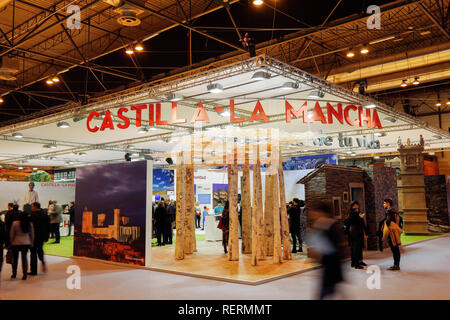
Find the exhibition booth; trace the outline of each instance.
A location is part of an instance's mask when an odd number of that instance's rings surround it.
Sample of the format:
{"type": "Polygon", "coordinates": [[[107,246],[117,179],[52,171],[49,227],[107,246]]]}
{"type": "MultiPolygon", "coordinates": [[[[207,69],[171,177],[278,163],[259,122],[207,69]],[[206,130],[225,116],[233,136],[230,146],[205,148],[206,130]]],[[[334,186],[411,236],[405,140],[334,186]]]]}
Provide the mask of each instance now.
{"type": "MultiPolygon", "coordinates": [[[[336,219],[345,219],[352,200],[359,200],[370,218],[369,249],[374,247],[373,227],[382,215],[380,200],[390,196],[405,215],[408,231],[419,232],[428,223],[426,209],[424,185],[417,187],[412,197],[424,203],[409,203],[410,196],[404,196],[423,176],[423,153],[450,149],[450,134],[368,97],[332,84],[265,55],[261,55],[229,65],[214,64],[105,96],[82,107],[70,106],[60,112],[0,129],[4,139],[0,145],[11,151],[9,155],[0,155],[0,163],[14,164],[24,160],[34,166],[76,167],[75,200],[75,221],[74,256],[147,267],[152,269],[229,281],[256,284],[301,272],[318,266],[304,253],[292,254],[286,204],[294,198],[305,199],[307,207],[320,199],[331,201],[336,219]],[[177,216],[173,244],[155,248],[153,237],[153,203],[162,199],[176,201],[177,216]],[[213,210],[227,199],[230,203],[229,254],[224,254],[218,216],[213,210]],[[195,207],[209,211],[205,218],[205,230],[195,228],[195,207]],[[61,129],[54,124],[70,121],[70,129],[61,129]],[[56,148],[43,151],[36,141],[56,148]],[[24,135],[20,141],[10,135],[19,131],[24,135]],[[412,176],[419,179],[409,181],[412,176]]],[[[26,188],[26,182],[18,190],[5,198],[21,196],[26,188]]],[[[36,185],[43,195],[50,186],[36,185]]],[[[306,230],[311,222],[305,215],[303,225],[306,230]]]]}

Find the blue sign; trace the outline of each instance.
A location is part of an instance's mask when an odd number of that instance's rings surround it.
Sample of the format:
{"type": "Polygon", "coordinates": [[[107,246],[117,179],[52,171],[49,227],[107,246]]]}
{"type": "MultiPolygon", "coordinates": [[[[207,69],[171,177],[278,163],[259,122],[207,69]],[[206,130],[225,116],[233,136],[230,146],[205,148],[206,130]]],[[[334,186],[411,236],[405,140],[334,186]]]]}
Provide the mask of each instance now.
{"type": "Polygon", "coordinates": [[[174,170],[160,169],[153,169],[153,190],[156,191],[174,191],[174,170]]]}

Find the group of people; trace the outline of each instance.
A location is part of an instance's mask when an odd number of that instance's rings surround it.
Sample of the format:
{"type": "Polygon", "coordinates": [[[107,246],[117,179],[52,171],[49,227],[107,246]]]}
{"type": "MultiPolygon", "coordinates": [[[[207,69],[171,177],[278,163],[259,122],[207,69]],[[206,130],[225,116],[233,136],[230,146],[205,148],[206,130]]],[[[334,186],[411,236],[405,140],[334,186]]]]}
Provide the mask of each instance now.
{"type": "Polygon", "coordinates": [[[154,230],[157,241],[157,246],[162,246],[173,243],[172,239],[175,220],[176,220],[176,201],[173,201],[161,199],[157,204],[152,207],[153,220],[154,230]]]}
{"type": "Polygon", "coordinates": [[[15,279],[17,275],[19,256],[21,257],[22,269],[22,280],[26,280],[28,275],[38,275],[38,259],[41,261],[44,273],[46,270],[46,265],[44,259],[43,244],[48,241],[51,229],[51,217],[42,209],[39,202],[33,202],[31,205],[31,214],[25,211],[20,211],[18,205],[13,203],[8,203],[8,210],[4,216],[4,219],[0,219],[0,274],[3,266],[3,256],[4,248],[8,249],[7,258],[7,262],[10,262],[12,266],[12,273],[11,278],[15,279]],[[30,251],[30,273],[28,270],[28,251],[30,251]]]}
{"type": "MultiPolygon", "coordinates": [[[[383,202],[383,206],[385,210],[385,217],[379,223],[377,234],[379,238],[379,247],[382,252],[385,243],[387,243],[393,254],[394,264],[387,270],[400,270],[400,247],[401,243],[400,236],[402,232],[403,222],[399,213],[392,207],[393,203],[392,199],[386,198],[383,202]]],[[[367,237],[368,232],[365,214],[360,211],[360,204],[355,200],[350,207],[350,212],[348,217],[344,222],[344,228],[345,232],[348,236],[348,240],[351,250],[351,267],[358,269],[363,269],[366,265],[363,260],[363,255],[364,241],[367,237]]]]}

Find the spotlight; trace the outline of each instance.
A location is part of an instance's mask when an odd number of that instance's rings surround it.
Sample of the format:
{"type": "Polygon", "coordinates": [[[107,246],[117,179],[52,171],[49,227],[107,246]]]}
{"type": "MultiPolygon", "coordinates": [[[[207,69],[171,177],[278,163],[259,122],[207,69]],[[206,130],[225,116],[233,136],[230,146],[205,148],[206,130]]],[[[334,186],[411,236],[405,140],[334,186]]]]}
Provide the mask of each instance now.
{"type": "Polygon", "coordinates": [[[366,54],[370,51],[369,50],[367,46],[363,46],[360,51],[361,54],[366,54]]]}
{"type": "Polygon", "coordinates": [[[270,73],[263,71],[256,71],[252,76],[252,80],[256,80],[258,81],[263,80],[270,79],[271,76],[270,73]]]}
{"type": "Polygon", "coordinates": [[[57,148],[56,144],[46,144],[42,146],[44,147],[42,148],[46,148],[53,149],[57,148]]]}
{"type": "Polygon", "coordinates": [[[445,103],[448,105],[450,105],[450,100],[449,100],[445,103]]]}
{"type": "Polygon", "coordinates": [[[263,0],[253,0],[253,4],[257,6],[259,6],[263,4],[263,0]]]}
{"type": "Polygon", "coordinates": [[[417,76],[413,79],[415,80],[411,83],[414,85],[419,85],[420,83],[419,79],[418,81],[419,77],[417,76]]]}
{"type": "Polygon", "coordinates": [[[56,76],[54,76],[51,80],[53,81],[51,82],[57,83],[61,80],[56,76]]]}
{"type": "Polygon", "coordinates": [[[46,82],[48,85],[53,85],[54,83],[52,79],[47,79],[46,82]]]}
{"type": "Polygon", "coordinates": [[[126,153],[124,157],[127,162],[130,162],[131,161],[131,157],[129,153],[126,153]]]}
{"type": "Polygon", "coordinates": [[[0,103],[3,103],[4,101],[4,100],[1,96],[0,98],[0,103]]]}
{"type": "Polygon", "coordinates": [[[182,95],[174,94],[176,93],[171,93],[166,96],[167,100],[171,101],[172,102],[180,101],[183,100],[183,96],[182,95]]]}
{"type": "Polygon", "coordinates": [[[351,50],[347,52],[346,56],[349,58],[351,58],[355,56],[355,54],[353,50],[351,50]]]}
{"type": "Polygon", "coordinates": [[[230,112],[228,108],[224,108],[224,110],[219,114],[223,117],[228,117],[230,116],[230,112]]]}
{"type": "Polygon", "coordinates": [[[308,95],[308,97],[314,99],[323,98],[325,94],[324,92],[319,89],[317,90],[312,90],[308,95]]]}
{"type": "Polygon", "coordinates": [[[401,85],[399,86],[403,87],[407,87],[408,83],[407,85],[407,80],[405,79],[403,79],[401,85]]]}
{"type": "Polygon", "coordinates": [[[281,87],[282,90],[292,90],[297,89],[299,88],[299,84],[294,82],[285,82],[281,87]]]}
{"type": "Polygon", "coordinates": [[[138,134],[144,134],[149,132],[147,131],[149,131],[147,127],[140,127],[138,130],[138,134]]]}
{"type": "Polygon", "coordinates": [[[71,125],[67,122],[63,121],[62,122],[58,122],[57,125],[58,128],[69,128],[70,126],[71,125]]]}
{"type": "Polygon", "coordinates": [[[133,49],[131,48],[127,48],[125,51],[126,54],[131,55],[134,53],[133,49]]]}
{"type": "Polygon", "coordinates": [[[144,49],[143,45],[139,43],[135,46],[134,50],[135,49],[137,51],[143,51],[144,49]]]}
{"type": "Polygon", "coordinates": [[[388,117],[384,118],[384,120],[389,122],[394,123],[397,121],[395,118],[391,117],[388,117]]]}
{"type": "Polygon", "coordinates": [[[173,161],[172,158],[171,159],[170,157],[165,159],[166,161],[169,165],[173,165],[173,161]]]}
{"type": "Polygon", "coordinates": [[[436,107],[440,107],[442,105],[440,101],[438,101],[435,105],[436,107]]]}
{"type": "Polygon", "coordinates": [[[375,135],[373,136],[381,137],[386,136],[386,133],[382,132],[378,132],[373,134],[375,135]]]}
{"type": "Polygon", "coordinates": [[[86,152],[79,152],[78,155],[81,156],[86,156],[86,152]]]}
{"type": "Polygon", "coordinates": [[[380,156],[374,156],[374,159],[380,159],[380,156]]]}
{"type": "Polygon", "coordinates": [[[373,102],[367,101],[363,103],[362,106],[368,109],[372,109],[376,108],[376,106],[373,102]]]}
{"type": "Polygon", "coordinates": [[[83,120],[87,117],[83,115],[77,115],[72,119],[74,123],[75,122],[78,122],[83,120]]]}
{"type": "Polygon", "coordinates": [[[217,83],[212,83],[207,86],[207,90],[211,93],[218,93],[223,92],[223,86],[217,83]]]}
{"type": "Polygon", "coordinates": [[[17,138],[23,138],[23,134],[19,132],[14,132],[12,135],[12,137],[17,138]]]}
{"type": "Polygon", "coordinates": [[[22,170],[24,168],[22,167],[18,167],[18,170],[22,170]]]}
{"type": "Polygon", "coordinates": [[[31,169],[35,171],[39,169],[35,167],[31,169]]]}

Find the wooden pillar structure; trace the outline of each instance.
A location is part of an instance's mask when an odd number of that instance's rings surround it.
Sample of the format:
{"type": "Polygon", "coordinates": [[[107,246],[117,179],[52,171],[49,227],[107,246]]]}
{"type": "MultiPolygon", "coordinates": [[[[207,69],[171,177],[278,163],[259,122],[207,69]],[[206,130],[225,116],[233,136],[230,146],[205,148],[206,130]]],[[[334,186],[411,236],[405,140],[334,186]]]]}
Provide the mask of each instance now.
{"type": "Polygon", "coordinates": [[[273,263],[282,263],[281,233],[280,210],[279,197],[279,193],[278,178],[277,171],[278,163],[273,163],[273,170],[275,174],[272,175],[272,186],[273,200],[272,204],[273,224],[273,263]]]}
{"type": "Polygon", "coordinates": [[[242,253],[247,254],[252,253],[252,216],[251,199],[250,175],[248,155],[246,151],[246,158],[243,167],[242,189],[241,196],[242,218],[242,253]]]}
{"type": "Polygon", "coordinates": [[[185,170],[184,165],[183,156],[181,152],[177,153],[176,176],[176,232],[175,259],[180,260],[184,259],[185,222],[185,170]]]}
{"type": "Polygon", "coordinates": [[[259,145],[256,148],[256,162],[253,167],[253,195],[252,218],[252,265],[256,266],[258,264],[258,260],[264,259],[265,255],[264,253],[263,238],[264,240],[263,225],[262,190],[261,172],[260,170],[261,164],[259,156],[259,145]]]}
{"type": "Polygon", "coordinates": [[[237,164],[229,164],[227,168],[228,168],[228,172],[229,208],[229,226],[228,259],[231,261],[235,261],[239,260],[239,226],[237,206],[238,206],[238,169],[237,164]]]}
{"type": "Polygon", "coordinates": [[[282,240],[283,248],[283,260],[291,260],[292,258],[290,238],[289,222],[288,220],[286,204],[285,185],[284,178],[281,151],[279,154],[278,178],[279,180],[280,210],[281,220],[282,240]]]}
{"type": "Polygon", "coordinates": [[[195,207],[194,184],[194,170],[192,162],[189,160],[185,167],[185,194],[186,192],[185,201],[185,228],[184,247],[184,251],[186,254],[190,254],[194,252],[195,230],[195,207]]]}
{"type": "Polygon", "coordinates": [[[266,168],[265,181],[265,189],[264,212],[264,238],[265,256],[273,256],[273,232],[274,228],[273,223],[273,204],[274,200],[273,191],[274,191],[272,185],[273,185],[274,175],[269,174],[269,168],[266,168]]]}

